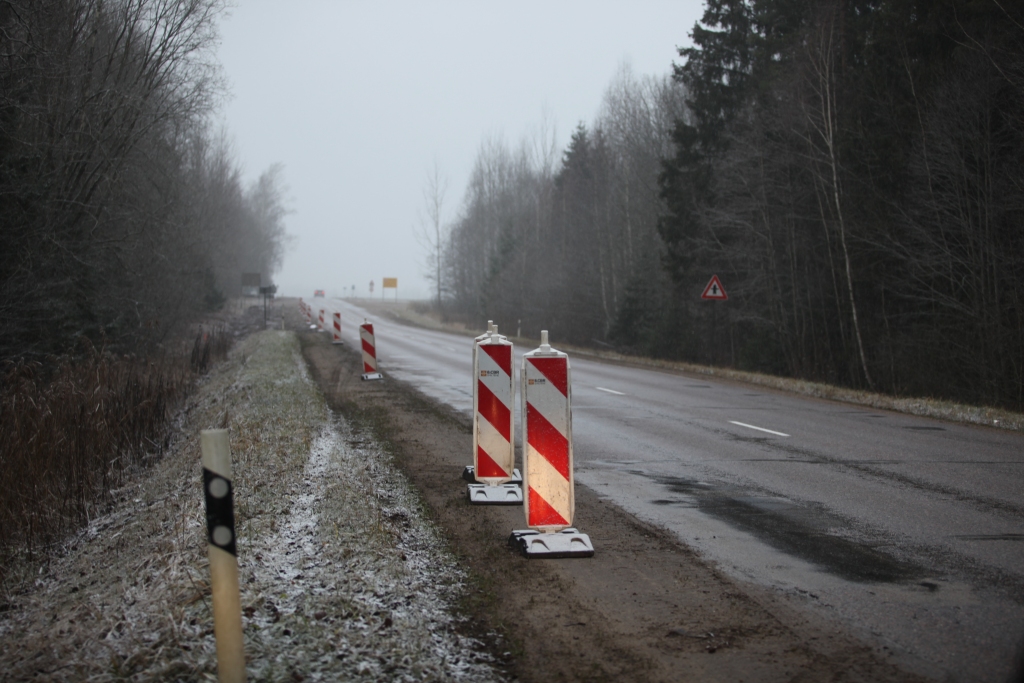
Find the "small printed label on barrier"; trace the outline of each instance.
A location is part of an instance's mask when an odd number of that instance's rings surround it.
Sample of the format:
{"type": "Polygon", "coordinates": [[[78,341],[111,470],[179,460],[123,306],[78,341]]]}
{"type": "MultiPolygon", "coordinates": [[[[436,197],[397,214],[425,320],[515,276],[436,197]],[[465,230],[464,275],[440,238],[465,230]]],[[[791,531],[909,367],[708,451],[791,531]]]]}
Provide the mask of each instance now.
{"type": "Polygon", "coordinates": [[[528,379],[528,385],[543,385],[547,383],[546,379],[540,378],[542,379],[528,379]]]}
{"type": "Polygon", "coordinates": [[[500,372],[496,370],[480,370],[480,377],[495,377],[499,376],[500,372]]]}

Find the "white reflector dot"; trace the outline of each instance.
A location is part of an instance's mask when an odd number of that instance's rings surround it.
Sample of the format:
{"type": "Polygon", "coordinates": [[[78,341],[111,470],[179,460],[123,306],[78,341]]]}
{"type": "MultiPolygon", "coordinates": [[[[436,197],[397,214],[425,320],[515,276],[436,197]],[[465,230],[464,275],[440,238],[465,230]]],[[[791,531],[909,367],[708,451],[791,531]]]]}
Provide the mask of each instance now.
{"type": "Polygon", "coordinates": [[[233,535],[231,531],[228,527],[221,525],[215,527],[212,534],[214,543],[219,546],[225,546],[231,543],[233,535]]]}
{"type": "Polygon", "coordinates": [[[215,498],[220,499],[227,495],[229,488],[228,483],[224,478],[218,477],[211,480],[209,484],[209,493],[215,498]]]}

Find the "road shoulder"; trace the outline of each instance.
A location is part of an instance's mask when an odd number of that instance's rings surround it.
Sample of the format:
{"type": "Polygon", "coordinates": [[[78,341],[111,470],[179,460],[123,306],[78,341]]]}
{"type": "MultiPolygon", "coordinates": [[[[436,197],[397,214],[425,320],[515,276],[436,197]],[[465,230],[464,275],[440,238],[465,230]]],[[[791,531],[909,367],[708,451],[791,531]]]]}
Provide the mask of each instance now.
{"type": "Polygon", "coordinates": [[[598,553],[591,559],[537,561],[524,559],[505,545],[510,530],[524,526],[521,508],[471,506],[460,474],[471,453],[471,426],[467,418],[430,400],[412,388],[389,378],[382,382],[361,382],[359,357],[354,349],[331,345],[321,334],[300,333],[304,356],[330,405],[351,419],[371,426],[419,493],[425,506],[473,578],[461,605],[469,620],[463,627],[485,642],[518,680],[715,681],[907,681],[920,680],[895,666],[883,652],[875,651],[836,627],[771,600],[771,596],[731,580],[669,534],[637,520],[587,487],[577,486],[576,522],[593,540],[598,553]]]}

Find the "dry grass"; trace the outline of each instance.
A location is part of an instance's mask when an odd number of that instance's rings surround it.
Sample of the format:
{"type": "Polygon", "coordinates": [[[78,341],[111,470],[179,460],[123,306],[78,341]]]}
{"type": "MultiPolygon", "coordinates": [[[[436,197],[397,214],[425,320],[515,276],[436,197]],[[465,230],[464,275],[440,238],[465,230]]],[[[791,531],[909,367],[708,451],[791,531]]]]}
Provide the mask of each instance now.
{"type": "Polygon", "coordinates": [[[126,356],[113,356],[91,348],[81,356],[58,358],[47,364],[28,362],[9,364],[3,371],[0,387],[0,469],[4,473],[0,487],[0,581],[9,560],[22,552],[32,555],[47,550],[109,506],[111,490],[123,485],[131,470],[164,454],[170,418],[199,377],[215,359],[225,357],[229,342],[226,334],[199,333],[191,347],[157,362],[126,356]]]}
{"type": "Polygon", "coordinates": [[[178,429],[164,458],[114,492],[118,504],[71,539],[65,553],[42,567],[27,566],[0,596],[0,667],[4,680],[94,681],[180,681],[216,680],[198,430],[222,425],[230,429],[246,658],[251,680],[468,681],[496,679],[482,652],[456,633],[448,607],[463,578],[434,530],[423,521],[410,489],[369,434],[358,433],[331,415],[321,394],[309,377],[294,334],[270,330],[247,337],[201,381],[179,415],[178,429]]]}

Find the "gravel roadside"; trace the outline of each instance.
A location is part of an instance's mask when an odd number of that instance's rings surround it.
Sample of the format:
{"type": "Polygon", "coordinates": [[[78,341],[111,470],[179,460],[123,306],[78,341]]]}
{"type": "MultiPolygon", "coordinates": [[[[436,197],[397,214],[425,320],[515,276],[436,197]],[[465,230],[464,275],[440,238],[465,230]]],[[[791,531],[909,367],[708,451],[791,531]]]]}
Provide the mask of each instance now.
{"type": "Polygon", "coordinates": [[[435,528],[424,519],[418,498],[372,438],[330,411],[307,371],[294,332],[266,331],[247,337],[204,381],[182,412],[177,437],[167,455],[114,495],[118,501],[111,512],[93,521],[47,564],[21,567],[21,581],[4,586],[0,611],[0,668],[4,680],[92,681],[215,680],[215,647],[212,630],[198,438],[200,428],[230,427],[246,655],[251,680],[294,681],[311,680],[484,681],[502,678],[481,643],[462,635],[451,605],[464,591],[465,578],[435,528]]]}

